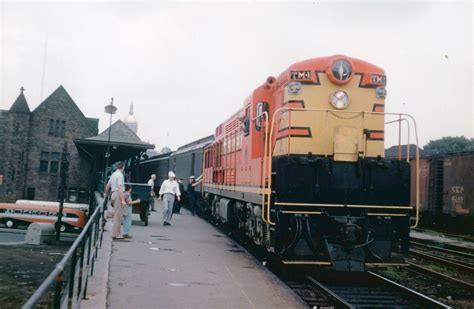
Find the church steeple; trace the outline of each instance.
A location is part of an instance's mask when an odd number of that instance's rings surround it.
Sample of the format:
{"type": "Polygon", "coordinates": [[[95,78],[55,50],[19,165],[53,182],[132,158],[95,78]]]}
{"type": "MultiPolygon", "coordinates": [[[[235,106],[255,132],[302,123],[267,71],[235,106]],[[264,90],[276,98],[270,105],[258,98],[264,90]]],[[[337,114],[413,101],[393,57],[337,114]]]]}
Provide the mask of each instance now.
{"type": "Polygon", "coordinates": [[[24,87],[22,87],[20,88],[21,92],[11,107],[9,111],[12,113],[30,113],[30,110],[23,92],[24,92],[24,87]]]}

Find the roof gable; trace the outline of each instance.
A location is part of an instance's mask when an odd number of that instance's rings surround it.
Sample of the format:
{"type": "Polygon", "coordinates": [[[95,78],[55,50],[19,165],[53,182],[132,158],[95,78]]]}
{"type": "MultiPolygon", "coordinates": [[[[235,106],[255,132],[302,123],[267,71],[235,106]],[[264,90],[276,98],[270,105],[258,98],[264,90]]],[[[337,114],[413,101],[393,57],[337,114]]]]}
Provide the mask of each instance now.
{"type": "Polygon", "coordinates": [[[23,92],[23,88],[22,87],[20,95],[17,98],[11,107],[9,111],[13,113],[30,113],[30,110],[23,92]]]}
{"type": "Polygon", "coordinates": [[[61,84],[57,89],[46,98],[39,106],[35,108],[33,112],[36,112],[41,109],[45,108],[49,105],[54,103],[52,102],[62,101],[63,104],[67,104],[68,108],[72,108],[74,111],[74,113],[76,113],[85,119],[86,118],[85,116],[65,89],[61,84]]]}
{"type": "Polygon", "coordinates": [[[97,136],[84,139],[90,141],[98,141],[107,142],[109,139],[109,130],[110,132],[110,144],[115,144],[113,143],[120,144],[142,145],[153,146],[143,141],[121,120],[118,120],[108,128],[102,132],[97,136]]]}

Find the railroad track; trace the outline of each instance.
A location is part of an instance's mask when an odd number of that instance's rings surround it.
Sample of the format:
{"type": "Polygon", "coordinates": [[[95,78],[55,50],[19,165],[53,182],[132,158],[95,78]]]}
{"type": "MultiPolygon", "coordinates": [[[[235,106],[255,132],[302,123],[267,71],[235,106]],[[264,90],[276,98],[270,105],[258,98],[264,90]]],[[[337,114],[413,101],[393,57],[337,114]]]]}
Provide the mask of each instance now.
{"type": "Polygon", "coordinates": [[[474,295],[474,282],[472,279],[474,276],[474,255],[470,253],[465,249],[462,251],[451,248],[444,248],[414,241],[411,244],[410,255],[416,259],[416,261],[408,261],[410,271],[426,276],[431,277],[441,282],[448,283],[457,288],[461,288],[474,295]],[[434,269],[430,264],[435,265],[434,269]]]}
{"type": "Polygon", "coordinates": [[[466,254],[468,258],[474,256],[474,249],[467,247],[463,247],[459,245],[455,244],[447,243],[439,243],[435,241],[431,240],[424,239],[411,237],[410,240],[410,244],[413,245],[413,244],[419,246],[423,245],[424,246],[429,247],[434,250],[438,250],[439,251],[444,249],[458,255],[466,254]]]}
{"type": "Polygon", "coordinates": [[[447,259],[459,262],[469,266],[474,267],[474,252],[469,249],[451,246],[450,248],[436,246],[421,242],[417,241],[411,241],[410,245],[412,249],[422,250],[424,251],[428,251],[433,254],[441,255],[447,259]]]}
{"type": "Polygon", "coordinates": [[[332,273],[328,276],[318,276],[307,275],[296,281],[286,282],[310,307],[317,308],[451,308],[431,298],[372,272],[365,273],[339,274],[332,273]]]}

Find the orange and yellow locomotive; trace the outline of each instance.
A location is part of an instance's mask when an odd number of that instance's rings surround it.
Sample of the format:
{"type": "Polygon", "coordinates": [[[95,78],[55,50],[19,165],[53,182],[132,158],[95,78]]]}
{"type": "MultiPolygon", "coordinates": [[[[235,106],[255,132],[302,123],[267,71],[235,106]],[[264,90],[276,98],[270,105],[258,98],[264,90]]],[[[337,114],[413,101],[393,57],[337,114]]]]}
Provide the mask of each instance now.
{"type": "Polygon", "coordinates": [[[348,271],[364,270],[368,264],[381,265],[403,261],[400,257],[408,251],[410,222],[410,169],[408,161],[384,159],[386,75],[381,68],[358,59],[337,55],[311,59],[293,64],[277,78],[270,77],[245,100],[243,108],[216,128],[215,141],[205,149],[203,192],[214,215],[246,231],[247,235],[289,264],[311,264],[325,266],[335,270],[348,271]]]}

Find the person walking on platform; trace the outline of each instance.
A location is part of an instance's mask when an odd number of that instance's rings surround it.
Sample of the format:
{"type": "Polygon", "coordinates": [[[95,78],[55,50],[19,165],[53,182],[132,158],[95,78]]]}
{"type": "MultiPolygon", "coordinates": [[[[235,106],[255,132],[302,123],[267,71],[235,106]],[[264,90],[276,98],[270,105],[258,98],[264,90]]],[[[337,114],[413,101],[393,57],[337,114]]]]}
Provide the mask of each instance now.
{"type": "Polygon", "coordinates": [[[125,189],[124,198],[126,203],[126,207],[125,216],[123,224],[123,231],[122,236],[125,238],[133,238],[129,234],[130,229],[132,224],[132,218],[133,206],[134,204],[138,204],[142,201],[139,198],[135,200],[132,200],[132,196],[131,195],[132,189],[131,185],[126,184],[128,185],[125,185],[125,189]]]}
{"type": "Polygon", "coordinates": [[[107,194],[111,191],[111,204],[114,209],[112,235],[113,240],[123,240],[124,238],[120,233],[120,229],[122,224],[126,205],[124,197],[124,162],[116,162],[116,170],[111,176],[106,186],[105,193],[107,194]]]}
{"type": "Polygon", "coordinates": [[[151,212],[156,212],[155,207],[155,201],[154,199],[155,195],[154,188],[154,184],[156,177],[156,175],[154,174],[152,174],[147,184],[150,186],[151,186],[151,190],[150,194],[151,198],[150,203],[151,208],[151,212]]]}
{"type": "Polygon", "coordinates": [[[176,180],[176,175],[171,170],[168,174],[168,180],[164,180],[160,188],[159,195],[163,202],[163,225],[166,226],[172,225],[170,223],[173,212],[173,206],[175,198],[176,197],[179,203],[181,194],[178,183],[176,180]]]}
{"type": "MultiPolygon", "coordinates": [[[[181,201],[175,201],[173,212],[174,213],[180,214],[181,207],[182,207],[185,201],[184,196],[181,197],[181,201]]],[[[184,187],[183,180],[184,179],[180,178],[178,180],[179,191],[182,193],[184,193],[184,187]]]]}
{"type": "Polygon", "coordinates": [[[188,203],[189,209],[192,213],[193,217],[195,214],[195,202],[196,204],[195,195],[195,187],[199,185],[202,181],[202,175],[197,178],[196,180],[194,176],[190,176],[188,186],[187,185],[188,203]]]}

